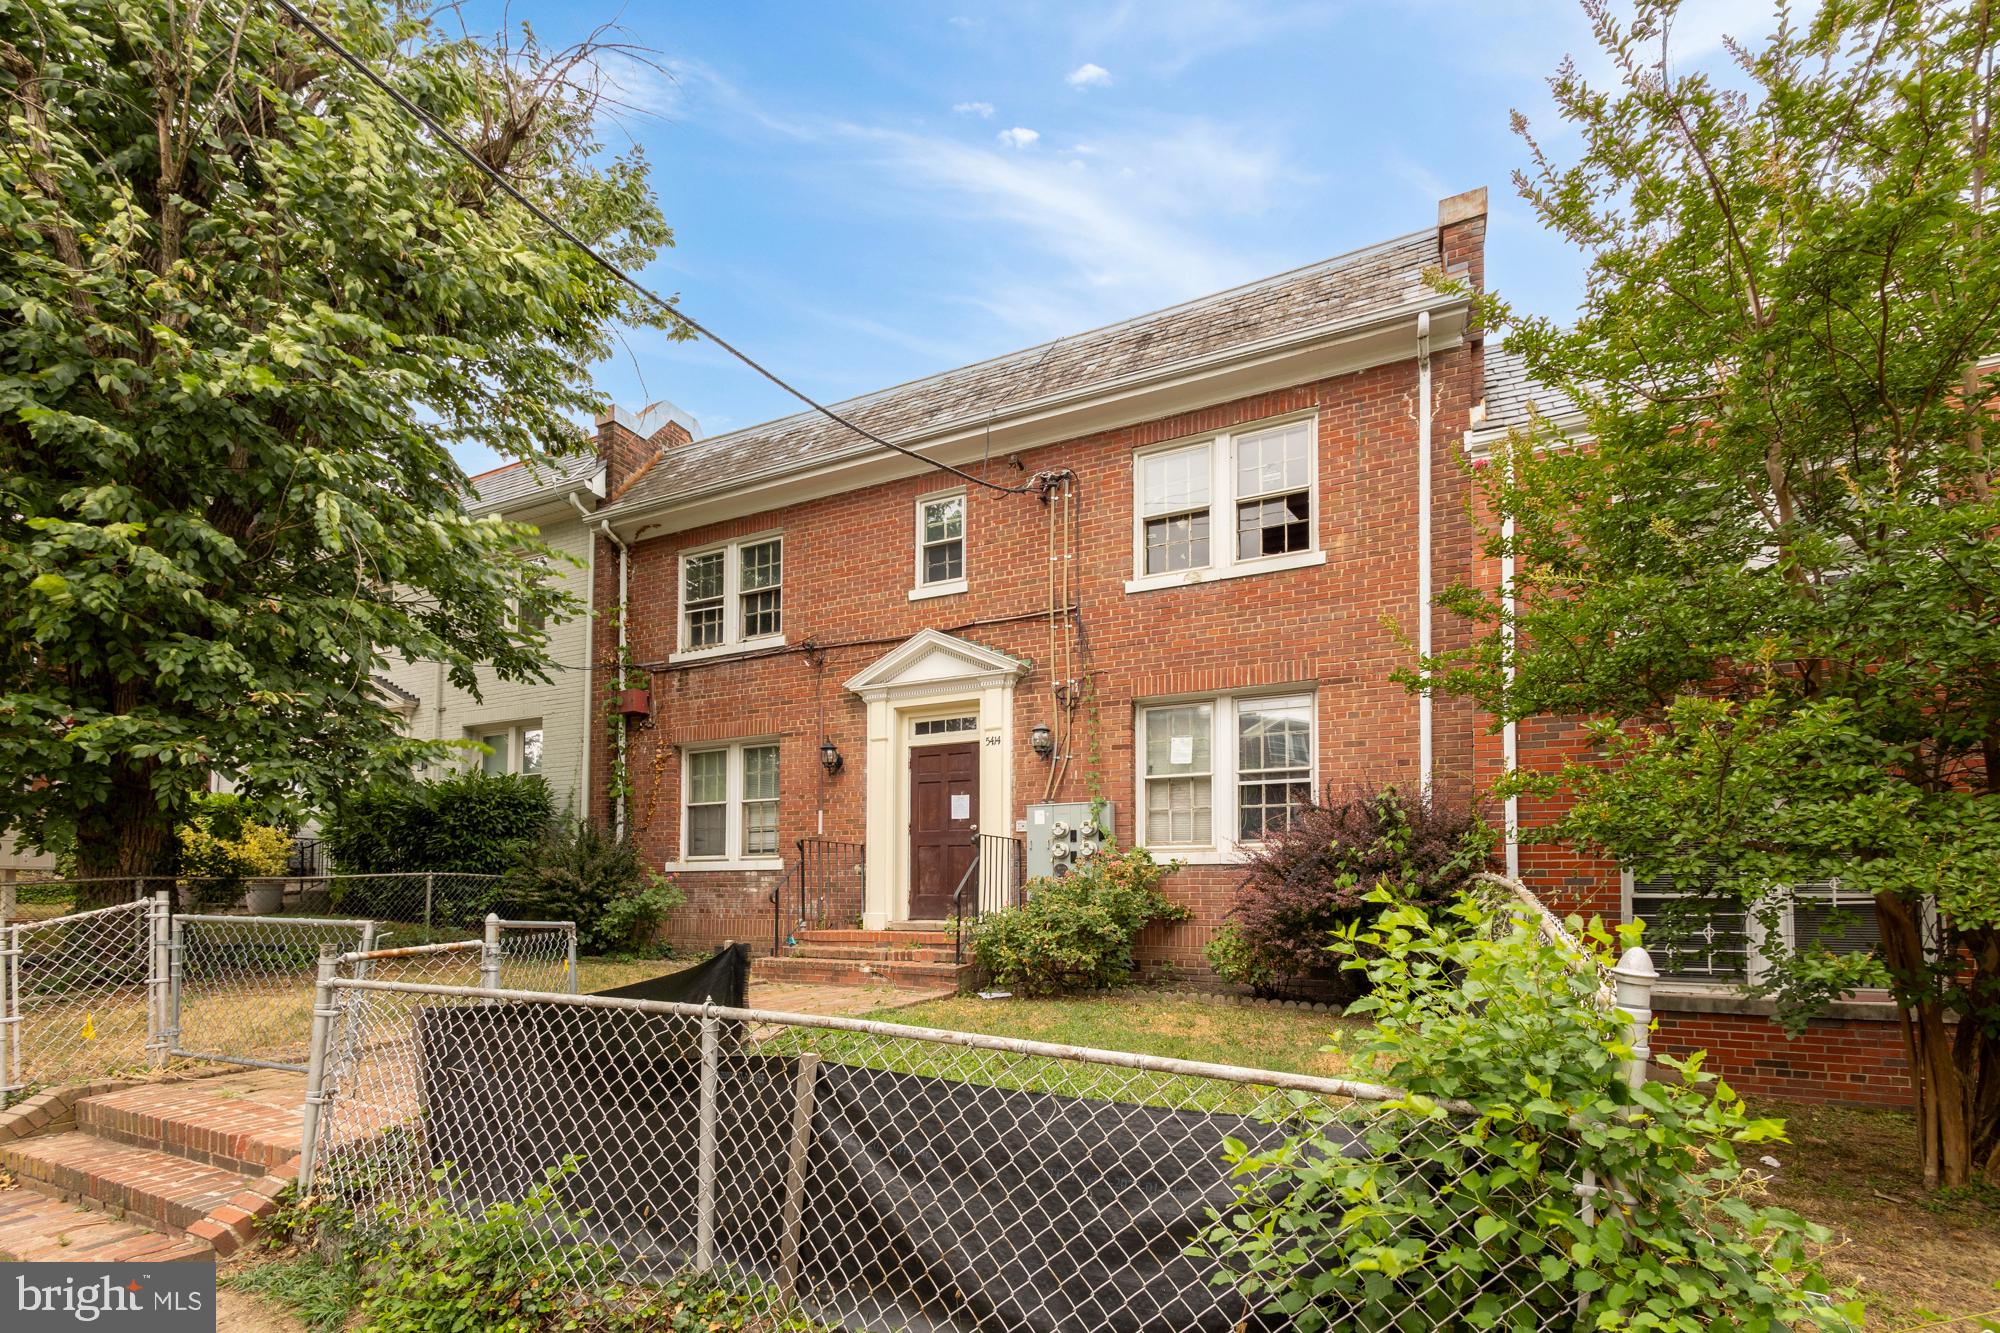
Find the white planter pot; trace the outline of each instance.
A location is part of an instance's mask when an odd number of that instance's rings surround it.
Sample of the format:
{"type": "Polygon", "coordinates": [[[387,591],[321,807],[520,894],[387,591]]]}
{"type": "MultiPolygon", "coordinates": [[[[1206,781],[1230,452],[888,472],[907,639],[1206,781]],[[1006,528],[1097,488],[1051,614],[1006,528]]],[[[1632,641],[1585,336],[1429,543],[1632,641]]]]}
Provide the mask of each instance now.
{"type": "Polygon", "coordinates": [[[248,882],[245,898],[246,910],[253,915],[274,915],[282,910],[285,885],[283,879],[253,879],[248,882]]]}

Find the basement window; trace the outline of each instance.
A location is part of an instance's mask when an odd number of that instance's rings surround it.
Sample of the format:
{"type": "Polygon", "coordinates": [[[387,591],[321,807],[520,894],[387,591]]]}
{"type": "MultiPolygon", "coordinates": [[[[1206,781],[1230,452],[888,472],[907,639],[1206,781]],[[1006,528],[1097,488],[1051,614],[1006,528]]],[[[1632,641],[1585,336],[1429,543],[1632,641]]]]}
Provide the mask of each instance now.
{"type": "Polygon", "coordinates": [[[1776,954],[1816,949],[1837,955],[1873,952],[1881,946],[1880,931],[1872,899],[1833,880],[1803,883],[1776,891],[1776,941],[1764,914],[1733,901],[1719,901],[1711,896],[1715,874],[1711,870],[1692,883],[1664,874],[1641,880],[1623,872],[1624,920],[1645,920],[1649,928],[1644,942],[1662,976],[1676,981],[1736,985],[1763,981],[1769,974],[1776,954]]]}

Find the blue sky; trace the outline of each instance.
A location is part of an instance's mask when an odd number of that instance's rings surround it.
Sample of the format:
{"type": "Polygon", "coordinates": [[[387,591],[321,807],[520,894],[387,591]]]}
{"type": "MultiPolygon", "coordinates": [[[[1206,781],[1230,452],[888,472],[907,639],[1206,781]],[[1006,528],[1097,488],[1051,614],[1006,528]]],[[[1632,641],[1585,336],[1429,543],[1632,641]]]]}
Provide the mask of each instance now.
{"type": "MultiPolygon", "coordinates": [[[[1602,68],[1579,7],[1567,0],[1416,0],[1410,3],[1141,0],[1063,4],[625,4],[611,0],[513,0],[510,13],[557,46],[613,20],[669,72],[624,63],[610,69],[625,103],[608,137],[642,144],[676,242],[643,276],[811,394],[834,400],[1067,334],[1434,224],[1438,198],[1480,184],[1492,188],[1488,282],[1522,305],[1555,314],[1570,308],[1579,286],[1579,259],[1539,227],[1508,181],[1527,153],[1507,122],[1516,107],[1561,151],[1573,145],[1552,116],[1544,80],[1569,51],[1589,70],[1602,68]]],[[[599,388],[625,406],[669,398],[714,434],[796,410],[793,402],[715,349],[638,329],[598,372],[599,388]]],[[[1675,47],[1691,60],[1711,59],[1740,9],[1722,0],[1688,4],[1675,47]]],[[[473,5],[470,22],[498,25],[500,7],[473,5]]],[[[474,472],[494,461],[469,450],[461,461],[474,472]]]]}

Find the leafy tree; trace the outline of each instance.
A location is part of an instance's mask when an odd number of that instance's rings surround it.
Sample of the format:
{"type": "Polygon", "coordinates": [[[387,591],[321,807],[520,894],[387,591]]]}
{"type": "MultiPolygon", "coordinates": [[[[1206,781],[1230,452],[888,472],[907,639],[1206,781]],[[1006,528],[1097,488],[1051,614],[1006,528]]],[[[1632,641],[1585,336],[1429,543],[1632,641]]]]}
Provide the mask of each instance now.
{"type": "Polygon", "coordinates": [[[1596,751],[1556,771],[1520,776],[1518,788],[1567,793],[1567,811],[1545,834],[1607,853],[1643,876],[1666,871],[1774,924],[1795,886],[1833,879],[1871,898],[1884,943],[1875,959],[1780,951],[1770,985],[1795,1021],[1855,985],[1887,984],[1902,1012],[1920,1104],[1925,1178],[1947,1184],[2000,1176],[2000,592],[1993,454],[2000,277],[1991,210],[1994,17],[1987,5],[1829,0],[1803,28],[1782,11],[1775,34],[1714,78],[1673,62],[1674,3],[1644,0],[1628,24],[1588,5],[1613,76],[1594,87],[1567,61],[1551,85],[1578,144],[1574,163],[1558,164],[1527,131],[1534,167],[1516,182],[1538,215],[1588,256],[1588,286],[1573,324],[1494,309],[1535,380],[1568,394],[1583,412],[1582,446],[1543,423],[1517,437],[1482,474],[1486,498],[1512,531],[1490,547],[1517,560],[1511,597],[1461,586],[1445,601],[1480,627],[1473,647],[1428,662],[1435,686],[1469,695],[1501,718],[1581,717],[1596,751]]]}
{"type": "MultiPolygon", "coordinates": [[[[548,242],[522,210],[409,124],[387,99],[267,6],[103,0],[5,0],[0,5],[0,310],[0,771],[0,829],[40,845],[73,845],[82,875],[152,871],[171,850],[172,830],[214,771],[229,773],[258,806],[324,798],[438,750],[403,738],[369,681],[389,655],[440,660],[464,689],[484,662],[502,679],[538,678],[550,668],[538,617],[577,609],[540,577],[534,529],[461,512],[465,480],[447,446],[461,440],[537,461],[585,447],[572,418],[594,405],[586,374],[616,320],[646,318],[575,248],[548,242]]],[[[329,28],[527,193],[622,263],[642,263],[670,238],[647,188],[644,162],[599,151],[592,41],[563,52],[480,43],[384,0],[323,0],[314,8],[329,28]]]]}

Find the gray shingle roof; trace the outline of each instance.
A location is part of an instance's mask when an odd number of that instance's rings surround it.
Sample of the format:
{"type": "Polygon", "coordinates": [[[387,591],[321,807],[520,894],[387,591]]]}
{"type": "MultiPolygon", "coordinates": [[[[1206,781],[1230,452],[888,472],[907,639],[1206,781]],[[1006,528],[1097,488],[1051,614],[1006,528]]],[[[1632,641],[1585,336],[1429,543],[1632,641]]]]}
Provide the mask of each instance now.
{"type": "MultiPolygon", "coordinates": [[[[1307,333],[1421,301],[1432,293],[1422,274],[1440,263],[1436,231],[1429,229],[1122,322],[832,404],[834,410],[886,439],[905,443],[954,426],[969,427],[1050,395],[1088,390],[1249,344],[1307,333]]],[[[802,465],[880,449],[810,410],[668,450],[619,502],[620,509],[712,489],[718,477],[768,476],[802,465]]]]}
{"type": "Polygon", "coordinates": [[[1532,415],[1548,418],[1561,417],[1578,411],[1575,405],[1565,394],[1531,380],[1521,355],[1489,345],[1484,362],[1486,417],[1478,432],[1482,436],[1492,436],[1529,425],[1532,415]]]}
{"type": "Polygon", "coordinates": [[[519,461],[470,478],[467,508],[502,508],[549,490],[563,490],[589,476],[599,468],[600,462],[593,453],[532,464],[519,461]]]}

